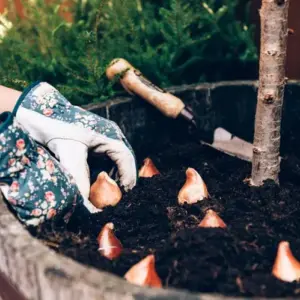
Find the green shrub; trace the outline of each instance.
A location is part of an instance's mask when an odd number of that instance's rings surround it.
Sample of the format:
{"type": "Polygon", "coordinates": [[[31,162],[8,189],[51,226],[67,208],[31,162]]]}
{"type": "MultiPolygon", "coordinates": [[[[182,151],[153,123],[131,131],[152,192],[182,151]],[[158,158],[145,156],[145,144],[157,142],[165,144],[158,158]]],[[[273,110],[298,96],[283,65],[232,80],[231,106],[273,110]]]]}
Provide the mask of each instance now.
{"type": "MultiPolygon", "coordinates": [[[[106,66],[114,57],[122,57],[128,60],[154,82],[162,86],[196,82],[239,78],[245,76],[240,72],[245,66],[247,71],[246,78],[251,76],[248,67],[257,63],[257,54],[253,39],[253,29],[246,17],[236,19],[238,0],[208,0],[204,1],[194,0],[166,0],[162,1],[140,0],[101,0],[75,1],[73,6],[74,22],[69,24],[58,15],[59,0],[50,5],[45,5],[43,0],[37,0],[35,5],[26,5],[26,19],[14,20],[14,25],[1,40],[0,49],[1,62],[0,75],[1,84],[20,89],[35,80],[45,80],[56,86],[75,104],[84,104],[94,101],[103,101],[115,94],[116,89],[105,77],[106,66]]],[[[247,8],[244,15],[247,16],[247,8]]]]}

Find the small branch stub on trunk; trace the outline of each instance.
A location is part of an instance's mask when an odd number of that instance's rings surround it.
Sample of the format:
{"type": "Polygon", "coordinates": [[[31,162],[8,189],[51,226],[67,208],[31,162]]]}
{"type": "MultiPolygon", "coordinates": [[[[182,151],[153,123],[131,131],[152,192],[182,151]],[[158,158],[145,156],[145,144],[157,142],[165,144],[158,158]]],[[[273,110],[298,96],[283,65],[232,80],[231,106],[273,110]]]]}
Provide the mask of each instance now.
{"type": "Polygon", "coordinates": [[[279,150],[280,146],[280,134],[282,107],[284,92],[284,88],[286,83],[285,70],[288,28],[288,10],[290,0],[262,0],[262,7],[260,11],[261,23],[261,44],[260,61],[258,97],[255,122],[255,130],[253,154],[252,167],[252,175],[251,184],[257,186],[262,185],[264,180],[271,179],[278,183],[278,176],[280,168],[279,150]]]}

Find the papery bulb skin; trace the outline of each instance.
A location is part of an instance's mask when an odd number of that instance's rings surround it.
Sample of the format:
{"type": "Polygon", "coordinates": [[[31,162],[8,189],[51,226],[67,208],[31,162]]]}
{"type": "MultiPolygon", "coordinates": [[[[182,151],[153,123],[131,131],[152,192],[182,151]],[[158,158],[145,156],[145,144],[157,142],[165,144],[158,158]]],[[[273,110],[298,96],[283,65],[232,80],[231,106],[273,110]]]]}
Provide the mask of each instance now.
{"type": "Polygon", "coordinates": [[[210,209],[208,211],[207,209],[205,216],[198,226],[198,227],[207,228],[226,228],[227,226],[222,219],[218,216],[216,212],[210,209]]]}
{"type": "Polygon", "coordinates": [[[102,229],[99,234],[97,240],[99,245],[99,249],[98,250],[102,256],[103,256],[110,260],[113,260],[117,258],[121,255],[123,248],[122,244],[119,240],[115,235],[113,231],[114,229],[114,224],[112,223],[107,223],[102,229]]]}
{"type": "Polygon", "coordinates": [[[122,193],[119,187],[115,181],[109,177],[107,173],[106,172],[102,172],[98,175],[97,179],[91,187],[90,194],[90,200],[93,205],[97,208],[102,209],[108,206],[114,206],[118,204],[122,197],[122,193]]]}
{"type": "Polygon", "coordinates": [[[209,193],[208,192],[207,187],[203,180],[199,174],[196,170],[192,168],[188,168],[186,171],[186,181],[185,183],[179,192],[178,197],[178,202],[181,206],[185,203],[189,204],[193,204],[197,203],[197,202],[209,197],[209,193]]]}
{"type": "Polygon", "coordinates": [[[162,283],[155,269],[155,259],[154,255],[148,255],[148,256],[130,268],[124,277],[128,282],[141,286],[144,286],[160,288],[162,287],[162,283]]]}
{"type": "Polygon", "coordinates": [[[159,175],[160,173],[158,169],[156,167],[153,162],[150,158],[146,158],[143,163],[143,166],[140,168],[139,173],[139,177],[150,178],[156,175],[159,175]]]}
{"type": "Polygon", "coordinates": [[[290,248],[289,242],[285,241],[281,241],[283,242],[280,242],[278,247],[277,254],[273,267],[272,272],[273,276],[274,276],[279,279],[286,282],[292,282],[300,279],[300,262],[294,257],[290,248]]]}

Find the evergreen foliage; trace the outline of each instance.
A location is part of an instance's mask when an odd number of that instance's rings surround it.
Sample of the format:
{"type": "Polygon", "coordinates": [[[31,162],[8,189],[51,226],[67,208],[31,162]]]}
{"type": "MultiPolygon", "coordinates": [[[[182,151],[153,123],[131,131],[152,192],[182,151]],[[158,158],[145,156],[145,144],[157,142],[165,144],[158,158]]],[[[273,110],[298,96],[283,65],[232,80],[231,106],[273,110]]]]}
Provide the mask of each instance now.
{"type": "Polygon", "coordinates": [[[26,18],[13,20],[13,25],[0,40],[0,54],[1,58],[0,83],[20,90],[32,81],[45,80],[57,87],[75,104],[84,104],[94,101],[104,101],[116,93],[112,83],[105,78],[105,70],[108,64],[114,58],[122,56],[143,72],[151,80],[164,87],[169,85],[238,78],[243,77],[238,66],[246,66],[257,63],[257,51],[254,44],[253,29],[246,17],[247,9],[243,6],[245,17],[236,18],[239,0],[208,0],[204,1],[194,0],[166,0],[162,1],[140,0],[73,0],[74,22],[68,23],[58,14],[60,1],[52,1],[50,5],[46,5],[44,0],[36,0],[34,6],[28,1],[24,1],[26,18]],[[236,73],[232,75],[233,63],[236,67],[236,73]]]}

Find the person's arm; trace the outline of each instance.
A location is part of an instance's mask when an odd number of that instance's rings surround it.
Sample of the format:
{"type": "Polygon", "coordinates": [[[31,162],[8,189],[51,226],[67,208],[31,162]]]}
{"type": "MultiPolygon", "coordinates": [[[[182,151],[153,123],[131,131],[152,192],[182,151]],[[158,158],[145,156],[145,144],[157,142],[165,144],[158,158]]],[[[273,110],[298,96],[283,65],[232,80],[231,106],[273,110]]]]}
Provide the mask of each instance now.
{"type": "Polygon", "coordinates": [[[9,88],[0,85],[0,113],[2,113],[6,111],[10,111],[11,112],[14,108],[17,101],[21,94],[19,91],[9,88]]]}

